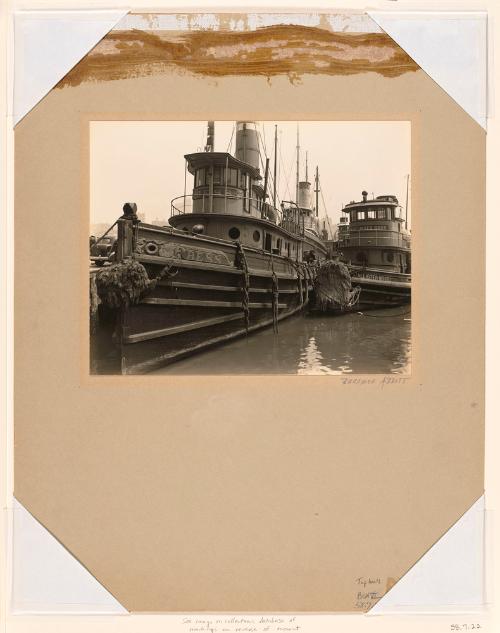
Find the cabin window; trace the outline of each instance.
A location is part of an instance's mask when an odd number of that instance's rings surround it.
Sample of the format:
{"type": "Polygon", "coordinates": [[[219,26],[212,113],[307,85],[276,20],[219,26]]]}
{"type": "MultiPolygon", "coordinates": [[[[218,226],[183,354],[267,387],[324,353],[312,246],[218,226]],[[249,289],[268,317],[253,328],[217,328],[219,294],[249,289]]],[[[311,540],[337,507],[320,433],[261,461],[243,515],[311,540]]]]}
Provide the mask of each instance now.
{"type": "Polygon", "coordinates": [[[365,252],[358,252],[356,255],[356,260],[362,264],[364,265],[367,261],[367,257],[365,252]]]}
{"type": "Polygon", "coordinates": [[[255,242],[259,242],[261,238],[261,236],[260,231],[256,230],[253,233],[253,239],[255,242]]]}
{"type": "Polygon", "coordinates": [[[264,250],[269,251],[273,250],[272,249],[272,235],[268,233],[265,233],[265,239],[264,250]]]}
{"type": "Polygon", "coordinates": [[[387,252],[386,255],[386,260],[390,263],[394,262],[394,253],[392,252],[387,252]]]}
{"type": "Polygon", "coordinates": [[[205,185],[205,170],[206,169],[202,168],[196,171],[195,184],[196,187],[205,185]]]}
{"type": "Polygon", "coordinates": [[[213,169],[213,183],[216,184],[222,184],[222,168],[219,166],[214,166],[213,169]]]}
{"type": "Polygon", "coordinates": [[[386,219],[386,212],[385,208],[380,208],[382,209],[377,209],[377,219],[386,219]]]}
{"type": "Polygon", "coordinates": [[[276,245],[278,253],[281,253],[282,239],[278,237],[276,245]]]}
{"type": "Polygon", "coordinates": [[[376,218],[376,214],[375,210],[372,209],[367,211],[367,218],[370,219],[374,219],[376,218]]]}
{"type": "Polygon", "coordinates": [[[237,187],[238,185],[238,170],[232,168],[227,170],[227,184],[230,186],[237,187]]]}
{"type": "Polygon", "coordinates": [[[364,220],[365,218],[365,211],[357,211],[357,220],[364,220]]]}
{"type": "Polygon", "coordinates": [[[245,189],[246,175],[244,172],[240,172],[239,183],[240,188],[245,189]]]}
{"type": "Polygon", "coordinates": [[[244,205],[244,210],[248,212],[250,212],[250,194],[251,180],[249,175],[245,173],[245,178],[244,205]]]}
{"type": "Polygon", "coordinates": [[[228,232],[229,237],[234,240],[238,239],[240,236],[240,230],[236,227],[231,227],[228,232]]]}
{"type": "Polygon", "coordinates": [[[290,256],[290,246],[291,246],[289,242],[287,242],[287,254],[289,258],[290,256]]]}

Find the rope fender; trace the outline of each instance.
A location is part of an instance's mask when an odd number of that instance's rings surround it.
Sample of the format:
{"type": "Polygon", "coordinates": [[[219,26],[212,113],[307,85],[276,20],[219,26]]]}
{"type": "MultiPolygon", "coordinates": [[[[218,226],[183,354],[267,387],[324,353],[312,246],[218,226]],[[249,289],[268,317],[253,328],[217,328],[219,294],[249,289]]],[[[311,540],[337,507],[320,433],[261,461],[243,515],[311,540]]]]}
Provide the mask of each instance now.
{"type": "Polygon", "coordinates": [[[154,279],[149,279],[148,274],[144,266],[132,258],[128,258],[99,270],[95,276],[95,283],[98,296],[101,302],[110,308],[118,308],[138,303],[143,296],[155,288],[159,281],[166,277],[174,277],[178,271],[173,272],[173,266],[167,264],[154,279]]]}
{"type": "Polygon", "coordinates": [[[242,308],[244,315],[246,333],[248,334],[248,330],[250,323],[249,295],[250,279],[246,257],[244,250],[240,242],[236,242],[235,266],[242,270],[242,308]]]}
{"type": "Polygon", "coordinates": [[[279,302],[279,289],[278,278],[275,272],[274,267],[274,263],[273,258],[271,253],[271,262],[272,278],[271,276],[272,284],[272,305],[273,327],[273,331],[278,334],[278,324],[279,302]]]}

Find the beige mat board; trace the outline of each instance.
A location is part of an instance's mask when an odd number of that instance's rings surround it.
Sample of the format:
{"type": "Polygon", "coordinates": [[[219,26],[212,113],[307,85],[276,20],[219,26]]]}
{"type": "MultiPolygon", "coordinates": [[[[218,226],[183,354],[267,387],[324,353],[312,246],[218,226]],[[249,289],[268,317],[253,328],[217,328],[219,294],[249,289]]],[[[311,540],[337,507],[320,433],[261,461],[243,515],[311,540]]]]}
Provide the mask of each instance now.
{"type": "MultiPolygon", "coordinates": [[[[383,48],[398,49],[386,36],[385,45],[350,41],[351,61],[311,70],[315,54],[336,48],[348,35],[288,26],[281,31],[283,39],[307,50],[277,65],[273,55],[283,42],[266,39],[254,43],[259,71],[254,75],[223,59],[219,74],[201,72],[175,51],[183,34],[164,34],[169,56],[142,74],[139,55],[145,46],[131,44],[123,58],[101,60],[98,48],[116,45],[106,38],[16,126],[15,134],[15,496],[129,611],[366,611],[369,600],[358,606],[359,578],[378,578],[381,595],[396,582],[483,493],[483,443],[485,131],[401,51],[392,56],[383,48]],[[410,120],[412,125],[413,293],[412,303],[413,357],[411,378],[390,380],[382,375],[360,384],[336,376],[114,377],[88,376],[88,159],[89,120],[410,120]],[[380,68],[382,53],[396,60],[390,71],[380,68]],[[102,74],[100,63],[111,63],[113,72],[102,74]]],[[[199,31],[184,34],[185,42],[203,38],[199,31]]],[[[252,35],[243,30],[239,44],[252,35]]]]}

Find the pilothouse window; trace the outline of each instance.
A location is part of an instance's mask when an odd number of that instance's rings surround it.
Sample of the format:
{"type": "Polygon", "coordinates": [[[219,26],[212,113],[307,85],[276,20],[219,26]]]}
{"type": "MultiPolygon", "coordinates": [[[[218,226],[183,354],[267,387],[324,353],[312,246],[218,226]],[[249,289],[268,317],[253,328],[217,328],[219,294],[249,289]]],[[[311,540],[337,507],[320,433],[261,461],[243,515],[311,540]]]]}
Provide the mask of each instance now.
{"type": "Polygon", "coordinates": [[[222,170],[220,166],[214,166],[213,169],[213,180],[214,184],[220,184],[222,183],[221,172],[222,170]]]}
{"type": "Polygon", "coordinates": [[[195,186],[203,186],[205,183],[205,170],[206,169],[202,168],[196,171],[195,184],[195,186]]]}
{"type": "Polygon", "coordinates": [[[238,185],[238,170],[232,168],[227,170],[227,184],[230,186],[237,187],[238,185]]]}

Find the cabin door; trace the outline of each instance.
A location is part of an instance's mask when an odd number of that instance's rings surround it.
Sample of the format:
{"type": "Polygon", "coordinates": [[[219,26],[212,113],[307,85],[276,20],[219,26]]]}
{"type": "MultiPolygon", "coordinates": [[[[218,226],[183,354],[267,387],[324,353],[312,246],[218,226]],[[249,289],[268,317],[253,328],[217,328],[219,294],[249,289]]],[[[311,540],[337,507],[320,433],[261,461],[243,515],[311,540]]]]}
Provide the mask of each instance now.
{"type": "Polygon", "coordinates": [[[267,251],[271,252],[272,248],[272,235],[268,233],[265,233],[264,250],[267,251]]]}

